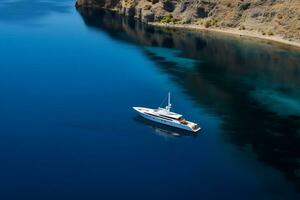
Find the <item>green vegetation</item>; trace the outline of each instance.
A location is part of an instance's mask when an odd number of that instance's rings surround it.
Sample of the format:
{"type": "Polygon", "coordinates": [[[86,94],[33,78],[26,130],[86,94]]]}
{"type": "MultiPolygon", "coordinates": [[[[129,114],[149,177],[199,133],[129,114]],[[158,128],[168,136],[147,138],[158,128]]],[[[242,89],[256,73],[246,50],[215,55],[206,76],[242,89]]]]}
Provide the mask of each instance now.
{"type": "Polygon", "coordinates": [[[212,24],[211,20],[209,20],[205,22],[205,28],[208,28],[213,25],[212,24]]]}
{"type": "Polygon", "coordinates": [[[203,20],[201,19],[196,19],[198,20],[194,23],[197,25],[203,25],[203,20]]]}
{"type": "Polygon", "coordinates": [[[164,17],[159,21],[162,23],[177,23],[181,20],[174,18],[171,14],[169,15],[164,17]]]}
{"type": "Polygon", "coordinates": [[[218,20],[214,19],[211,20],[207,20],[204,25],[206,29],[207,28],[208,28],[212,26],[218,26],[217,22],[218,24],[218,20]]]}
{"type": "Polygon", "coordinates": [[[273,36],[274,34],[270,29],[267,34],[269,35],[267,36],[273,36]]]}
{"type": "Polygon", "coordinates": [[[262,31],[262,35],[264,35],[273,36],[274,34],[270,29],[268,32],[262,31]]]}
{"type": "Polygon", "coordinates": [[[246,29],[244,25],[241,25],[239,28],[239,30],[245,30],[246,29]]]}

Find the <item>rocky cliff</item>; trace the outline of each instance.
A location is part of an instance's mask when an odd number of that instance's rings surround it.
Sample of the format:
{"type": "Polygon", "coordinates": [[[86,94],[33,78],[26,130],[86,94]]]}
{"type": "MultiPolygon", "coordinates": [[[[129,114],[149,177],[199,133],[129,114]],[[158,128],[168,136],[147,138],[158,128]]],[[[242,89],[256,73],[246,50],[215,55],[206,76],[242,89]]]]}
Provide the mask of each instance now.
{"type": "Polygon", "coordinates": [[[255,32],[267,36],[271,36],[275,35],[290,41],[300,42],[300,0],[77,0],[76,7],[99,7],[116,11],[121,14],[125,15],[129,17],[134,17],[145,22],[159,22],[169,24],[192,24],[201,27],[227,29],[235,29],[241,31],[246,31],[255,32]]]}

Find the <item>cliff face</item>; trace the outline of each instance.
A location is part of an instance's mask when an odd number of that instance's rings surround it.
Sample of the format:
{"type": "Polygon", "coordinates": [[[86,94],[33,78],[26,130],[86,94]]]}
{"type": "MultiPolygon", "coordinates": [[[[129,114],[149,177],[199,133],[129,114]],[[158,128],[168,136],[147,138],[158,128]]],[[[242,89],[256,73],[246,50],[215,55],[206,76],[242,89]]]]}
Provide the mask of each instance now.
{"type": "Polygon", "coordinates": [[[285,39],[296,41],[300,41],[300,0],[77,0],[76,7],[99,7],[114,10],[121,14],[139,19],[145,22],[157,22],[179,24],[192,24],[207,27],[223,28],[224,29],[229,28],[238,29],[242,31],[252,31],[257,32],[263,35],[277,35],[285,39]]]}

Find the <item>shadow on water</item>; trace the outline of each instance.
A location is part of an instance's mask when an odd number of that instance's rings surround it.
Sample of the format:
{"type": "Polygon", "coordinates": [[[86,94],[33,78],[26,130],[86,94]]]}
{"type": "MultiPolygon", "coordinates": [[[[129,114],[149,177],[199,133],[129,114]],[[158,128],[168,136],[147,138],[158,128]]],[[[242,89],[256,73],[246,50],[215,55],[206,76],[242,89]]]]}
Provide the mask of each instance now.
{"type": "Polygon", "coordinates": [[[72,3],[73,5],[74,1],[72,0],[46,0],[48,1],[42,0],[1,0],[0,5],[0,21],[10,22],[14,22],[14,23],[18,22],[22,23],[27,22],[31,22],[37,20],[42,17],[46,16],[52,13],[53,12],[65,13],[70,11],[70,7],[67,3],[72,3]]]}
{"type": "Polygon", "coordinates": [[[191,132],[175,128],[165,125],[150,121],[140,116],[136,116],[134,119],[136,122],[147,126],[151,128],[155,131],[155,133],[165,138],[174,138],[186,136],[196,136],[196,134],[191,133],[191,132]]]}
{"type": "Polygon", "coordinates": [[[239,147],[250,147],[260,161],[282,171],[289,180],[294,182],[300,190],[300,63],[300,53],[289,49],[278,48],[265,43],[260,43],[245,39],[240,39],[212,33],[171,30],[156,28],[124,18],[112,13],[99,10],[82,9],[78,10],[87,26],[104,32],[114,39],[142,46],[142,50],[149,59],[156,63],[156,67],[170,77],[199,107],[203,108],[222,119],[221,127],[223,131],[223,139],[239,147]]]}

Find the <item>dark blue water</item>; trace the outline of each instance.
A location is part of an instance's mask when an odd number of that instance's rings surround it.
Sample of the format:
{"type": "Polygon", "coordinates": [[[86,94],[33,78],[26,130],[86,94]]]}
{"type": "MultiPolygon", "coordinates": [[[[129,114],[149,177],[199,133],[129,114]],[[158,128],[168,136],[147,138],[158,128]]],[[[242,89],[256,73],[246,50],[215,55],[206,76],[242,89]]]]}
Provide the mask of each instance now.
{"type": "Polygon", "coordinates": [[[232,199],[299,199],[300,191],[300,52],[288,48],[250,40],[209,33],[198,33],[154,28],[99,10],[83,9],[76,12],[73,0],[2,0],[0,4],[0,178],[0,199],[232,199]],[[170,89],[174,110],[199,123],[203,129],[198,135],[194,136],[175,130],[153,124],[143,120],[132,110],[132,106],[158,107],[170,89]]]}

